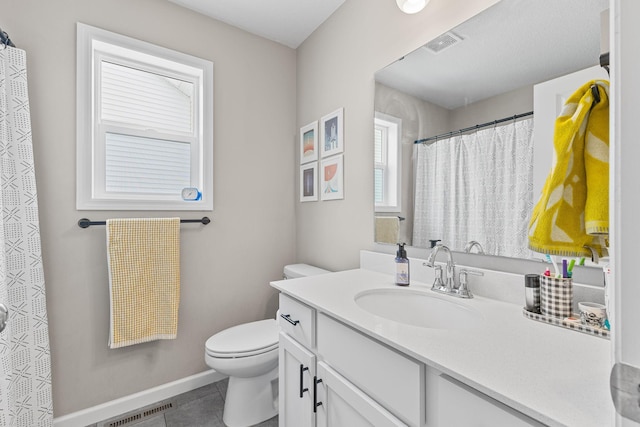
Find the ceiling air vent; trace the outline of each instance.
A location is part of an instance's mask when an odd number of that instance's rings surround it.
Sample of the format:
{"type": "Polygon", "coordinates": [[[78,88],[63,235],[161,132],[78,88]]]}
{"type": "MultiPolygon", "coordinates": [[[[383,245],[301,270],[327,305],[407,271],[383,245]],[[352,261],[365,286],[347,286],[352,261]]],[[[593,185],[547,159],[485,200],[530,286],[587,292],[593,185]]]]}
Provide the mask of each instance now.
{"type": "Polygon", "coordinates": [[[443,34],[424,45],[424,48],[433,53],[438,54],[454,45],[463,40],[460,37],[451,32],[448,32],[443,34]]]}

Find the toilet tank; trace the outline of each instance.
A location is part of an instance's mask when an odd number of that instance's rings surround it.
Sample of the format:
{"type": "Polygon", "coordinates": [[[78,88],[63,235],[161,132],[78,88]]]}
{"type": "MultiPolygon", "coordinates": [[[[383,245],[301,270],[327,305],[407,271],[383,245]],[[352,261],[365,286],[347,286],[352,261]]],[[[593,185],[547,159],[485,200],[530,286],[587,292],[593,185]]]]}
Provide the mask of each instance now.
{"type": "Polygon", "coordinates": [[[291,265],[287,265],[284,267],[283,276],[284,279],[290,279],[310,276],[328,273],[330,271],[306,264],[293,264],[291,265]]]}

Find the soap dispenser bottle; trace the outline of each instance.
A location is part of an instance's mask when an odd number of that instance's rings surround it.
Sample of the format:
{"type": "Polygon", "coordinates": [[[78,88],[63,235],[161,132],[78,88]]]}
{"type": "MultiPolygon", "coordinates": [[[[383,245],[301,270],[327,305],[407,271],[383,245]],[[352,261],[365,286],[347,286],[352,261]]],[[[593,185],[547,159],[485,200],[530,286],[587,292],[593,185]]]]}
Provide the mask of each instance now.
{"type": "Polygon", "coordinates": [[[396,267],[396,285],[401,286],[408,286],[410,282],[409,269],[409,261],[406,254],[405,247],[405,243],[401,243],[403,244],[398,244],[398,248],[397,255],[395,259],[396,267]]]}

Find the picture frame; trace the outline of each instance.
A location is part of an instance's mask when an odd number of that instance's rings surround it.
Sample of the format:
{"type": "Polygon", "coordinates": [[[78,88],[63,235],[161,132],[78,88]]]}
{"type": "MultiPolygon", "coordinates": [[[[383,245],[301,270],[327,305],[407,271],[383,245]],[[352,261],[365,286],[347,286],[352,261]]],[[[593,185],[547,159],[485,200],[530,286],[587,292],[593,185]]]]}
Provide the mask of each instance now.
{"type": "Polygon", "coordinates": [[[344,188],[343,184],[344,180],[343,165],[343,155],[338,155],[321,160],[320,172],[320,184],[321,200],[333,200],[344,199],[344,188]]]}
{"type": "Polygon", "coordinates": [[[301,165],[300,168],[300,202],[318,201],[318,162],[314,162],[301,165]]]}
{"type": "Polygon", "coordinates": [[[318,122],[315,121],[300,128],[300,165],[318,160],[318,122]]]}
{"type": "Polygon", "coordinates": [[[333,112],[322,117],[320,121],[320,151],[322,158],[341,153],[344,151],[344,140],[343,142],[344,126],[343,122],[344,116],[344,108],[339,108],[333,112]]]}

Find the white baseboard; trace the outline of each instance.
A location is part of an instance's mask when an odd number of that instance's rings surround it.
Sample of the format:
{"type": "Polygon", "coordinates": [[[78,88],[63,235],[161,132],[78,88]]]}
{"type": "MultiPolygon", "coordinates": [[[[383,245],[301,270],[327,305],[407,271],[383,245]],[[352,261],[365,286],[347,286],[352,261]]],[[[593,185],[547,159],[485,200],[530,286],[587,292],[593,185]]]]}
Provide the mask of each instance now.
{"type": "Polygon", "coordinates": [[[55,418],[53,423],[54,427],[84,427],[137,409],[172,397],[224,379],[227,377],[213,370],[209,370],[204,372],[197,374],[140,392],[69,414],[55,418]]]}

